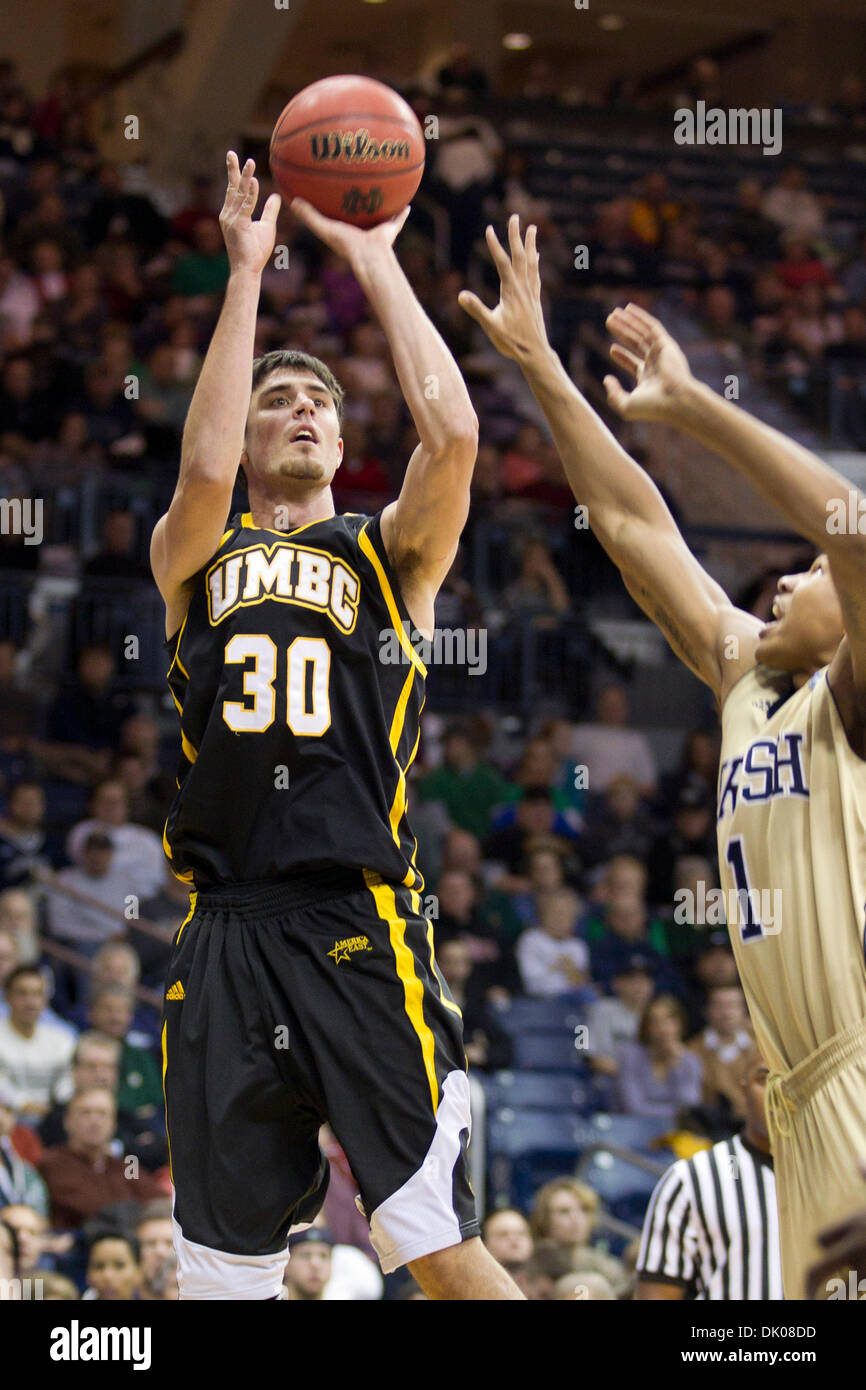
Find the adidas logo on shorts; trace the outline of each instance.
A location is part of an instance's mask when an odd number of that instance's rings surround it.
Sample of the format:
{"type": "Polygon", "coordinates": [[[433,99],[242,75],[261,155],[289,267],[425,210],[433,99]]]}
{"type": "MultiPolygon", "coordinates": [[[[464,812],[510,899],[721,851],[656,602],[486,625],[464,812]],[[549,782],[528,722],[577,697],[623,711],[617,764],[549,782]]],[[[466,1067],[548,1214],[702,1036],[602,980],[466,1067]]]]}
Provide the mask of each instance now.
{"type": "Polygon", "coordinates": [[[166,994],[166,1000],[171,1000],[182,1001],[185,997],[185,992],[182,983],[178,980],[170,987],[166,994]]]}

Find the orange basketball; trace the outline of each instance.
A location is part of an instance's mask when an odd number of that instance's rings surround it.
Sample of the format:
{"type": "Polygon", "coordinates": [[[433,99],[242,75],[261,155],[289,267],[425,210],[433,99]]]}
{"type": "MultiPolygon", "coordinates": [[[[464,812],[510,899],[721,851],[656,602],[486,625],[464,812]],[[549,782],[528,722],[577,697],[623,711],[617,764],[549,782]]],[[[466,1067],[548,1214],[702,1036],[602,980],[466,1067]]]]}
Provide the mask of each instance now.
{"type": "Polygon", "coordinates": [[[425,142],[419,121],[406,101],[385,84],[365,77],[347,75],[324,78],[302,89],[287,105],[276,123],[270,143],[270,167],[280,191],[288,199],[303,197],[325,215],[363,227],[374,226],[401,211],[412,198],[420,182],[425,160],[425,142]]]}

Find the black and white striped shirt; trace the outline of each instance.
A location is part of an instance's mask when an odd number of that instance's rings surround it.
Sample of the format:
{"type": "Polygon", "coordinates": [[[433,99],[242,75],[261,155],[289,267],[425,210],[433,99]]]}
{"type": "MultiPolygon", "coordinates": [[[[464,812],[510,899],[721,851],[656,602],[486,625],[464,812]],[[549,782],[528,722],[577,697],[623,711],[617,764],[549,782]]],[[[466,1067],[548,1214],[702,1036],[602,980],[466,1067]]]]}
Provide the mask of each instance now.
{"type": "Polygon", "coordinates": [[[637,1267],[638,1277],[652,1282],[681,1284],[687,1299],[722,1300],[783,1300],[776,1192],[772,1159],[737,1135],[687,1159],[677,1160],[660,1179],[653,1193],[645,1218],[637,1267]]]}

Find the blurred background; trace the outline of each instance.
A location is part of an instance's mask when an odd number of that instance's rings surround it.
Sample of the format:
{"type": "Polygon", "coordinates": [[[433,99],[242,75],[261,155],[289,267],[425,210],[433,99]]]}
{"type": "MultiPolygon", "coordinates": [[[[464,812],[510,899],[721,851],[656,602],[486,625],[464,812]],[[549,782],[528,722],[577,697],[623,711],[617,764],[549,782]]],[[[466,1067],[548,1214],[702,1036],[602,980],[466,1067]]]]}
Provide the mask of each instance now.
{"type": "MultiPolygon", "coordinates": [[[[833,0],[809,15],[793,0],[592,4],[330,0],[327,5],[216,0],[40,0],[5,0],[0,21],[0,978],[7,980],[0,1030],[0,1262],[56,1281],[57,1297],[174,1297],[158,1043],[167,945],[187,911],[186,890],[165,870],[161,832],[174,788],[178,721],[165,681],[163,609],[147,567],[148,538],[174,487],[183,422],[229,274],[218,224],[227,147],[255,156],[266,195],[268,136],[282,108],[302,85],[331,73],[365,73],[400,89],[428,133],[426,172],[398,251],[418,297],[461,363],[482,427],[471,512],[458,558],[436,604],[437,627],[484,638],[484,663],[434,666],[410,797],[441,965],[464,1009],[477,1120],[472,1155],[483,1210],[510,1209],[500,1246],[533,1298],[552,1298],[558,1277],[591,1267],[615,1297],[629,1297],[640,1227],[651,1188],[672,1158],[734,1132],[744,1115],[739,1083],[752,1043],[725,928],[683,925],[674,915],[677,891],[716,886],[714,818],[719,733],[711,699],[640,613],[576,512],[551,440],[519,372],[496,354],[456,303],[467,284],[493,303],[496,288],[482,233],[515,211],[538,224],[548,331],[577,383],[661,489],[695,553],[740,606],[767,617],[779,575],[811,563],[810,549],[712,456],[660,426],[622,425],[605,410],[606,313],[631,298],[658,314],[684,347],[697,375],[863,483],[866,469],[866,15],[859,0],[833,0]],[[673,112],[698,104],[780,111],[783,147],[677,145],[673,112]],[[659,1101],[640,1092],[648,1056],[669,1085],[659,1101]],[[12,523],[40,502],[41,544],[12,523]],[[131,1155],[141,1166],[134,1201],[121,1168],[131,1155]]],[[[256,351],[294,345],[324,358],[347,390],[344,461],[335,491],[338,510],[375,511],[396,494],[415,441],[383,337],[349,271],[282,211],[276,240],[289,254],[264,273],[256,351]]],[[[329,1137],[334,1177],[325,1237],[298,1259],[294,1298],[412,1297],[404,1275],[381,1282],[352,1202],[353,1178],[329,1137]]]]}

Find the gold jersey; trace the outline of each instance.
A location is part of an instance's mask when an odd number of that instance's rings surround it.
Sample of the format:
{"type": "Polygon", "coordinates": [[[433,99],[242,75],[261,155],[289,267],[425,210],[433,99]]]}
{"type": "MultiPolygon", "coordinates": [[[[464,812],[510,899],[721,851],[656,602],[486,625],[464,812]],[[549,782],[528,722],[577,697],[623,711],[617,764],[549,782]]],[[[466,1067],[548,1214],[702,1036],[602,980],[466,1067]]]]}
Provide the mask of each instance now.
{"type": "Polygon", "coordinates": [[[727,918],[733,947],[759,1045],[771,1072],[786,1072],[801,1063],[831,1038],[866,1019],[866,960],[864,956],[864,920],[866,916],[866,763],[852,751],[823,668],[798,690],[793,690],[790,677],[756,665],[731,689],[723,709],[717,821],[721,881],[727,902],[736,908],[727,918]]]}

